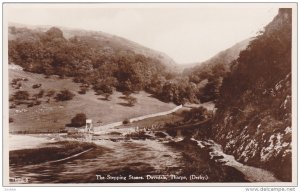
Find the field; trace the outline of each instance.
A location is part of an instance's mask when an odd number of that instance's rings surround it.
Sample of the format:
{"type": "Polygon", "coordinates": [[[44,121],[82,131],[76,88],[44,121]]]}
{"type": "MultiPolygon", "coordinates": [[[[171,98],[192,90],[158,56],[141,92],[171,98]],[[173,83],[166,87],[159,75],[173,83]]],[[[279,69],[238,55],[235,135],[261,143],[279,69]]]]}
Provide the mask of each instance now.
{"type": "Polygon", "coordinates": [[[85,113],[87,117],[93,120],[94,126],[97,126],[118,121],[122,121],[127,118],[131,118],[135,117],[170,110],[176,106],[172,103],[165,103],[153,98],[150,94],[143,92],[132,95],[137,98],[137,102],[134,106],[130,107],[126,105],[127,102],[122,97],[122,93],[116,92],[111,96],[110,101],[105,100],[101,95],[95,95],[94,91],[91,89],[82,95],[77,93],[80,89],[80,84],[76,84],[70,78],[66,79],[61,79],[56,76],[51,76],[46,79],[44,75],[27,72],[10,67],[9,72],[9,83],[10,81],[9,92],[11,96],[17,91],[21,90],[28,91],[30,95],[36,94],[43,90],[47,93],[50,90],[54,90],[57,94],[60,90],[67,89],[74,93],[75,97],[71,100],[67,101],[61,101],[57,102],[53,97],[47,103],[48,97],[44,96],[40,99],[42,104],[29,107],[23,104],[15,106],[16,108],[9,109],[9,114],[13,121],[9,126],[10,132],[23,131],[29,131],[33,132],[37,131],[53,131],[63,129],[77,113],[85,113]],[[16,78],[27,78],[29,81],[20,81],[22,85],[19,89],[15,89],[11,84],[12,80],[16,78]],[[42,84],[41,87],[34,89],[31,87],[35,84],[42,84]]]}

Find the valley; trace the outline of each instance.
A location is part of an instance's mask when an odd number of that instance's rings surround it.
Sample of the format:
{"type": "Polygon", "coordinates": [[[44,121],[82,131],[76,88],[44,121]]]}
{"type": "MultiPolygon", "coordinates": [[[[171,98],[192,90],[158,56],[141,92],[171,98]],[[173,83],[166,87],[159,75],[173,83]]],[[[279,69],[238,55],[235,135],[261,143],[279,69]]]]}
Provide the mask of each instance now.
{"type": "Polygon", "coordinates": [[[297,127],[292,123],[292,50],[292,11],[288,8],[280,8],[277,15],[257,36],[246,39],[221,52],[204,62],[183,70],[167,55],[140,45],[124,38],[100,32],[54,27],[39,27],[9,26],[8,62],[9,84],[9,163],[11,183],[20,178],[35,184],[62,183],[197,183],[292,182],[292,134],[297,127]]]}

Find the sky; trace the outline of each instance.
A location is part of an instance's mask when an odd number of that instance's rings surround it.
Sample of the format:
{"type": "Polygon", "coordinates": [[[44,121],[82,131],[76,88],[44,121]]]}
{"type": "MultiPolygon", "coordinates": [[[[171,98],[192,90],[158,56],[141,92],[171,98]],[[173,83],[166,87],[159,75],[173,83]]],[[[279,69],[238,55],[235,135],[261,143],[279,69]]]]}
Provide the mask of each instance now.
{"type": "Polygon", "coordinates": [[[6,22],[12,22],[30,25],[42,25],[59,26],[92,30],[101,31],[126,38],[147,47],[166,53],[179,64],[185,64],[204,61],[221,51],[247,38],[255,36],[266,25],[271,22],[278,11],[279,4],[189,4],[111,4],[108,3],[104,4],[4,4],[4,18],[6,22]]]}

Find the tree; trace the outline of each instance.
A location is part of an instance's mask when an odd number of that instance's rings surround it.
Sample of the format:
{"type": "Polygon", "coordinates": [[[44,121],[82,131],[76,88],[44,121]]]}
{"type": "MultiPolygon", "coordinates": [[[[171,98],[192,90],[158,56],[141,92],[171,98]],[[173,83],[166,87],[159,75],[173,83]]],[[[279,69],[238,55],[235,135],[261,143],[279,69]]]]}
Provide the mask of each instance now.
{"type": "Polygon", "coordinates": [[[132,96],[128,96],[127,101],[128,101],[128,105],[133,106],[135,106],[133,105],[137,103],[137,99],[136,98],[132,96]]]}
{"type": "Polygon", "coordinates": [[[48,90],[47,94],[46,95],[47,97],[51,97],[55,94],[55,90],[48,90]]]}
{"type": "Polygon", "coordinates": [[[67,89],[63,89],[65,90],[59,91],[61,92],[57,94],[55,98],[57,101],[65,101],[73,99],[73,97],[76,95],[74,94],[68,90],[67,89]]]}
{"type": "Polygon", "coordinates": [[[184,118],[185,121],[192,120],[199,120],[201,121],[207,118],[208,117],[208,113],[207,109],[201,106],[201,107],[191,109],[191,110],[185,113],[184,118]]]}
{"type": "Polygon", "coordinates": [[[77,92],[80,94],[86,94],[86,93],[88,89],[87,87],[81,87],[79,91],[77,92]]]}
{"type": "Polygon", "coordinates": [[[125,91],[121,93],[126,97],[124,98],[128,98],[131,94],[132,92],[129,91],[125,91]]]}
{"type": "Polygon", "coordinates": [[[133,105],[137,103],[137,99],[135,97],[131,96],[131,92],[129,91],[125,91],[122,93],[124,96],[124,100],[126,100],[127,101],[129,106],[135,106],[133,105]]]}
{"type": "Polygon", "coordinates": [[[212,78],[208,80],[208,82],[204,88],[203,91],[202,95],[200,96],[200,100],[203,104],[203,102],[214,101],[219,97],[219,92],[221,84],[220,79],[212,79],[212,78]]]}
{"type": "Polygon", "coordinates": [[[53,27],[49,29],[46,33],[47,34],[49,38],[53,39],[54,38],[63,38],[63,33],[60,29],[56,27],[53,27]]]}
{"type": "Polygon", "coordinates": [[[76,127],[81,127],[85,125],[86,124],[86,120],[87,118],[85,114],[83,113],[77,113],[79,114],[75,114],[77,115],[71,119],[71,124],[69,125],[76,127]]]}
{"type": "Polygon", "coordinates": [[[103,93],[103,97],[104,95],[105,100],[109,101],[110,99],[111,94],[109,93],[103,93]]]}
{"type": "Polygon", "coordinates": [[[44,92],[45,92],[42,88],[42,91],[41,89],[37,95],[38,98],[42,98],[44,96],[44,92]]]}

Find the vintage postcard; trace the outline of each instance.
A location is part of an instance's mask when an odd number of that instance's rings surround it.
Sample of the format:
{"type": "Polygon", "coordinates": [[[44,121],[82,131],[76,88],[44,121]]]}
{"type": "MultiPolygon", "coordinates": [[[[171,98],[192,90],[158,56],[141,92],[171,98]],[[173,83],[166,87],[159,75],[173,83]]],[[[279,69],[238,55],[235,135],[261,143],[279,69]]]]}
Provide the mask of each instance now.
{"type": "Polygon", "coordinates": [[[297,184],[297,51],[297,3],[3,3],[3,10],[3,105],[4,109],[3,146],[3,186],[204,186],[281,186],[292,187],[297,184]]]}

